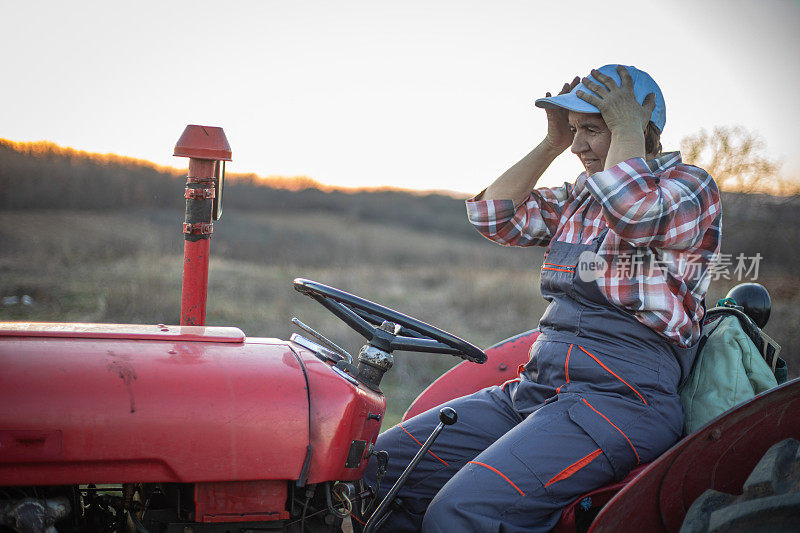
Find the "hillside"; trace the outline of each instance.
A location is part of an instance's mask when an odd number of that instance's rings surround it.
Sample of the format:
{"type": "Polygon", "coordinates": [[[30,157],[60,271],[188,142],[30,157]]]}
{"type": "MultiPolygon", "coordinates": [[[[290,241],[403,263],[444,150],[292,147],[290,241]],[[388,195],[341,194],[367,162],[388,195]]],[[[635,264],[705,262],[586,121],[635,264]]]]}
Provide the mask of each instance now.
{"type": "MultiPolygon", "coordinates": [[[[168,208],[183,213],[185,173],[171,168],[157,166],[145,161],[111,155],[91,154],[57,146],[51,143],[18,143],[0,139],[0,188],[14,193],[0,196],[0,210],[33,209],[66,209],[97,210],[151,208],[168,208]]],[[[306,178],[260,178],[252,174],[234,174],[228,174],[224,194],[224,209],[232,211],[335,213],[380,224],[449,234],[454,237],[476,240],[481,239],[465,221],[463,201],[444,195],[385,190],[362,192],[343,189],[321,190],[314,181],[306,178]]]]}

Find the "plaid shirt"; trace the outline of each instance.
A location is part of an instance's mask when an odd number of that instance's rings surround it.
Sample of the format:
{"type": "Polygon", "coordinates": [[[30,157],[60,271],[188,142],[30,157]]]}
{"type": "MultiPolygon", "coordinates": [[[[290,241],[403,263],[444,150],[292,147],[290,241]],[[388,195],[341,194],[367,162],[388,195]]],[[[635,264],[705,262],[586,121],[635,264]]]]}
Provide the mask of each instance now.
{"type": "Polygon", "coordinates": [[[712,177],[700,168],[682,164],[680,153],[672,152],[646,162],[641,158],[630,159],[602,172],[588,176],[583,171],[574,184],[566,183],[560,187],[535,189],[518,208],[509,200],[467,200],[467,212],[470,221],[483,236],[502,245],[515,246],[548,245],[552,240],[588,244],[606,227],[610,228],[597,252],[609,266],[597,279],[598,287],[609,301],[632,312],[638,320],[677,345],[688,348],[698,340],[704,311],[702,303],[710,281],[709,267],[719,254],[721,233],[721,207],[718,189],[712,177]]]}

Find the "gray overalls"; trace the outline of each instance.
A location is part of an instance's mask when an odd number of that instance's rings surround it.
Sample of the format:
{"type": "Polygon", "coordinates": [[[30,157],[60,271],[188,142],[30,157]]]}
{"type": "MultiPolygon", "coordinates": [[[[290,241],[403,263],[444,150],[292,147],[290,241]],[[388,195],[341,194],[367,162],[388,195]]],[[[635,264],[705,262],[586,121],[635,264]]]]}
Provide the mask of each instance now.
{"type": "MultiPolygon", "coordinates": [[[[458,410],[458,423],[445,429],[399,495],[404,512],[395,511],[385,527],[385,531],[488,532],[547,531],[555,525],[563,508],[581,494],[624,477],[634,466],[654,460],[681,436],[683,414],[677,390],[679,380],[689,372],[697,347],[685,349],[676,347],[637,320],[631,313],[611,304],[599,290],[594,280],[585,283],[574,271],[580,255],[585,250],[597,251],[608,228],[588,245],[553,241],[541,270],[541,292],[550,303],[539,324],[541,334],[531,348],[531,357],[517,381],[494,387],[446,403],[458,410]]],[[[437,424],[438,407],[391,428],[378,437],[376,448],[389,451],[391,461],[380,491],[383,496],[437,424]]],[[[370,463],[365,478],[374,485],[375,465],[370,463]]]]}

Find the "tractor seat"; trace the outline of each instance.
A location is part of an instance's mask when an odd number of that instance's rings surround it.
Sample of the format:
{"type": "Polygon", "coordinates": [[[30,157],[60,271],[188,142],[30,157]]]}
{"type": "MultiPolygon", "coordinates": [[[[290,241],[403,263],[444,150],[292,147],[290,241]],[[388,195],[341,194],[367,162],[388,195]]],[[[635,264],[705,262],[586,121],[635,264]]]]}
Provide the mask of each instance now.
{"type": "Polygon", "coordinates": [[[623,480],[598,488],[583,495],[576,499],[563,510],[561,516],[552,533],[573,533],[577,531],[585,531],[605,504],[609,501],[623,488],[651,464],[645,463],[633,469],[623,480]]]}

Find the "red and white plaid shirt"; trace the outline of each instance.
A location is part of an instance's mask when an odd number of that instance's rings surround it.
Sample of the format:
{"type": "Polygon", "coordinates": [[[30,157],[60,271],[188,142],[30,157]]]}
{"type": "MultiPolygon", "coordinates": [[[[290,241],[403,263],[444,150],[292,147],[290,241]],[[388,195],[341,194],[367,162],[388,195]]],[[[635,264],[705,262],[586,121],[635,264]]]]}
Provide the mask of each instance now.
{"type": "Polygon", "coordinates": [[[588,244],[606,227],[610,228],[597,253],[610,266],[597,279],[598,288],[611,302],[631,311],[638,320],[677,345],[685,347],[693,345],[700,337],[700,324],[704,314],[702,303],[710,281],[709,266],[719,255],[721,232],[721,206],[718,188],[712,177],[700,168],[682,163],[680,153],[672,152],[647,162],[641,158],[633,158],[591,176],[582,173],[574,184],[566,183],[560,187],[535,189],[518,208],[509,200],[467,200],[468,219],[483,236],[502,245],[515,246],[548,245],[552,240],[588,244]]]}

